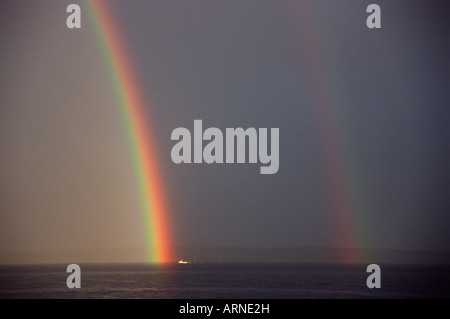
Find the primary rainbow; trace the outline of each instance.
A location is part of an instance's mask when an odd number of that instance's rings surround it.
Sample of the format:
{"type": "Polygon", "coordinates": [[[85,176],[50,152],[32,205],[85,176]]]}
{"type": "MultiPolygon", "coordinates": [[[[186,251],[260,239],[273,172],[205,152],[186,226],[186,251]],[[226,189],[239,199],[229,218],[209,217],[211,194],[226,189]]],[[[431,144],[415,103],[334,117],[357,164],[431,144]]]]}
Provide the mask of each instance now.
{"type": "Polygon", "coordinates": [[[138,182],[142,219],[144,224],[147,248],[147,261],[160,263],[174,260],[171,248],[167,203],[163,191],[163,183],[157,161],[156,146],[149,133],[149,124],[146,113],[145,104],[140,94],[130,58],[114,18],[105,0],[85,0],[85,4],[93,30],[113,88],[122,120],[124,124],[132,155],[134,168],[138,182]]]}

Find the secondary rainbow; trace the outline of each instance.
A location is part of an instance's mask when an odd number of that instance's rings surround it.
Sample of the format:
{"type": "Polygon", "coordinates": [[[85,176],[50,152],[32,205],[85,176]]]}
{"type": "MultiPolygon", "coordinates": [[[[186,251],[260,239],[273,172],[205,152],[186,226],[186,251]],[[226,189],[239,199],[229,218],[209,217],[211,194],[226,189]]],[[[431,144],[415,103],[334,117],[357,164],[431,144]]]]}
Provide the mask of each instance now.
{"type": "Polygon", "coordinates": [[[339,112],[340,105],[346,103],[339,95],[338,84],[340,80],[339,75],[333,74],[330,64],[333,60],[325,41],[329,35],[321,31],[320,25],[326,23],[326,17],[318,16],[314,3],[306,1],[299,1],[292,6],[289,13],[292,18],[296,39],[299,50],[307,61],[307,74],[310,79],[310,92],[319,125],[318,129],[321,136],[325,171],[328,181],[328,188],[325,193],[330,195],[326,198],[331,210],[336,214],[334,233],[336,240],[342,248],[348,248],[341,251],[341,255],[337,256],[340,261],[349,263],[361,261],[364,257],[360,247],[365,244],[364,240],[367,235],[362,230],[362,224],[360,220],[362,199],[360,195],[356,195],[356,185],[359,181],[355,169],[355,156],[351,156],[352,150],[348,146],[349,142],[343,131],[344,125],[343,121],[344,117],[339,112]]]}
{"type": "Polygon", "coordinates": [[[121,118],[124,124],[132,156],[134,168],[138,184],[141,212],[145,230],[147,250],[147,261],[160,263],[174,261],[173,254],[171,248],[167,201],[163,192],[164,188],[156,155],[157,149],[149,130],[151,126],[146,111],[146,106],[139,91],[139,87],[133,69],[132,64],[118,26],[106,1],[100,0],[86,0],[84,3],[103,59],[107,70],[116,99],[121,118]]]}

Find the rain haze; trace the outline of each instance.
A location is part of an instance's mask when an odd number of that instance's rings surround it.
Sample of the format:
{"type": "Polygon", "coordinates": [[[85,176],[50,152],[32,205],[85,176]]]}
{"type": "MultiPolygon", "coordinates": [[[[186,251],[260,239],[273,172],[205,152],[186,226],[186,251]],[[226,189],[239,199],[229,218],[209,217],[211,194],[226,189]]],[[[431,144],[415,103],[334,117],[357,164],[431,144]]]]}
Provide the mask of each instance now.
{"type": "MultiPolygon", "coordinates": [[[[449,41],[448,4],[443,1],[226,1],[107,1],[134,71],[138,91],[142,96],[167,199],[168,231],[176,260],[183,258],[221,259],[220,252],[243,249],[267,249],[272,253],[280,249],[354,249],[362,252],[359,257],[371,259],[370,250],[441,251],[450,252],[450,164],[449,41]],[[202,120],[203,128],[279,128],[279,170],[274,174],[260,174],[260,163],[175,164],[171,157],[173,129],[184,127],[194,132],[194,120],[202,120]],[[371,2],[381,5],[381,29],[368,29],[366,8],[371,2]]],[[[122,262],[144,261],[147,245],[138,185],[125,125],[92,23],[87,16],[85,1],[9,1],[2,1],[0,13],[0,258],[0,263],[21,263],[95,261],[122,262]],[[67,29],[68,4],[79,3],[82,11],[82,29],[67,29]]]]}

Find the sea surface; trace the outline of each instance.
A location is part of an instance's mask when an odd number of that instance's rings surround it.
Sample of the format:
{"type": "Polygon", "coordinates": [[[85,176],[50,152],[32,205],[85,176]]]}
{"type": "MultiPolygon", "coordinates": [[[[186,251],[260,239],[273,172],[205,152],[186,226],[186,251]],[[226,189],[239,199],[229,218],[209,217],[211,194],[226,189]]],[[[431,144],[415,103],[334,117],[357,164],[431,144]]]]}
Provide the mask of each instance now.
{"type": "Polygon", "coordinates": [[[366,272],[366,265],[295,263],[194,263],[190,264],[168,264],[164,265],[146,264],[80,264],[81,272],[81,288],[69,289],[65,283],[70,274],[66,272],[67,265],[46,265],[0,266],[0,298],[93,298],[97,299],[102,298],[189,299],[269,299],[328,298],[450,298],[450,266],[438,266],[381,264],[381,288],[368,289],[366,279],[370,274],[366,272]]]}

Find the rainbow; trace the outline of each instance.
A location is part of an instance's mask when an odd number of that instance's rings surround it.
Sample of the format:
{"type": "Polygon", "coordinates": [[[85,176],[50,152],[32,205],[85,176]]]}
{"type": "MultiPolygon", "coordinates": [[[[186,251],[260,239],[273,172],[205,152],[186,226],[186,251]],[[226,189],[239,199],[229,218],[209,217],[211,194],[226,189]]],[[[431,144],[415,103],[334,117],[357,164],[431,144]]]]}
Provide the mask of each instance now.
{"type": "MultiPolygon", "coordinates": [[[[157,164],[156,147],[148,132],[149,125],[146,119],[145,109],[125,46],[113,17],[104,0],[85,1],[99,47],[107,68],[127,134],[130,145],[139,186],[142,211],[148,247],[148,260],[154,262],[174,261],[168,230],[168,212],[165,198],[162,192],[164,188],[157,164]]],[[[336,216],[334,231],[335,240],[348,248],[339,259],[344,262],[358,262],[362,257],[358,247],[362,242],[361,231],[358,227],[358,214],[361,213],[355,190],[355,174],[351,174],[350,156],[346,150],[345,140],[338,114],[339,103],[336,91],[338,79],[334,79],[326,63],[331,59],[326,55],[324,45],[319,39],[323,39],[314,11],[313,4],[298,2],[288,13],[292,18],[297,39],[299,49],[309,62],[307,73],[311,81],[311,97],[315,108],[322,140],[324,164],[329,186],[325,193],[330,195],[326,199],[336,216]]]]}
{"type": "Polygon", "coordinates": [[[299,50],[306,59],[308,67],[306,71],[310,80],[310,95],[315,109],[319,127],[318,127],[322,145],[325,172],[328,179],[328,189],[324,192],[330,195],[326,198],[330,209],[335,215],[333,234],[336,242],[340,242],[342,254],[338,257],[339,261],[349,263],[360,262],[363,258],[360,248],[363,240],[359,217],[363,200],[356,195],[356,185],[358,181],[355,173],[350,169],[354,167],[351,162],[352,158],[344,133],[342,119],[339,115],[339,106],[345,102],[339,99],[338,88],[339,78],[334,75],[329,66],[332,61],[332,56],[326,54],[327,50],[325,42],[319,39],[326,39],[327,35],[320,30],[320,24],[327,20],[317,16],[313,4],[307,1],[299,1],[290,11],[294,25],[296,39],[299,50]]]}
{"type": "Polygon", "coordinates": [[[145,230],[147,250],[147,261],[160,263],[174,261],[169,228],[168,207],[163,191],[164,187],[156,155],[157,148],[149,133],[150,124],[147,117],[145,104],[140,94],[129,55],[119,29],[106,1],[102,0],[85,0],[84,4],[100,50],[106,67],[117,102],[121,118],[124,124],[131,151],[134,168],[138,184],[141,212],[145,230]]]}

